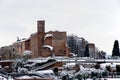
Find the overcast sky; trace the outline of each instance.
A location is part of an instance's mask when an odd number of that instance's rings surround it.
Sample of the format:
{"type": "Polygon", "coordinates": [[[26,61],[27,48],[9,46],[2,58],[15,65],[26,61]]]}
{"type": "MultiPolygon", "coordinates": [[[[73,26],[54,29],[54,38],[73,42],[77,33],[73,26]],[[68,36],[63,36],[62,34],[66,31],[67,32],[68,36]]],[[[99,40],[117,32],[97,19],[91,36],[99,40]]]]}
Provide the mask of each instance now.
{"type": "Polygon", "coordinates": [[[41,19],[46,21],[46,32],[50,30],[54,31],[57,30],[62,31],[66,31],[68,35],[69,34],[75,34],[80,37],[83,37],[90,42],[95,44],[100,50],[103,50],[111,54],[113,46],[114,40],[119,40],[120,42],[120,0],[0,0],[0,46],[10,45],[11,44],[16,41],[16,37],[24,38],[28,38],[29,37],[31,33],[33,33],[37,31],[37,25],[36,27],[37,20],[41,20],[41,19]]]}

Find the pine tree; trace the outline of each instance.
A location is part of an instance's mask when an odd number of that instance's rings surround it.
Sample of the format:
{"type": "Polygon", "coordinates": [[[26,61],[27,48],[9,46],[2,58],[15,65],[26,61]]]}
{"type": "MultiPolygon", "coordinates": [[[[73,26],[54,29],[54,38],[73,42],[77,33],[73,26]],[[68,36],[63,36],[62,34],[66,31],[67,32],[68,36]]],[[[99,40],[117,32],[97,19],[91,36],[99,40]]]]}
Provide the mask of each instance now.
{"type": "Polygon", "coordinates": [[[87,57],[90,57],[89,51],[89,47],[90,46],[86,45],[84,54],[86,58],[87,57]]]}
{"type": "Polygon", "coordinates": [[[120,56],[119,51],[119,44],[118,40],[115,40],[112,53],[112,56],[120,56]]]}

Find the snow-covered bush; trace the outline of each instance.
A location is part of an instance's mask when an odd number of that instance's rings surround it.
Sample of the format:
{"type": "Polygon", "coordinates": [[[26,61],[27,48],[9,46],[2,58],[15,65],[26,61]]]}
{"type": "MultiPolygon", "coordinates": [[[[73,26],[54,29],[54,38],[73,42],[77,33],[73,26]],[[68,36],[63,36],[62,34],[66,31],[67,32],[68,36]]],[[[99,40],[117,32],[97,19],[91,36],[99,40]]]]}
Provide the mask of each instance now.
{"type": "Polygon", "coordinates": [[[20,58],[19,60],[16,60],[13,64],[13,69],[16,71],[18,71],[18,68],[22,67],[21,68],[23,67],[23,62],[20,58]]]}
{"type": "Polygon", "coordinates": [[[22,59],[24,60],[22,61],[27,61],[30,57],[31,59],[32,53],[32,52],[28,50],[25,50],[23,53],[22,59]]]}
{"type": "Polygon", "coordinates": [[[64,76],[68,75],[68,72],[65,70],[61,72],[60,75],[60,76],[64,76]]]}
{"type": "Polygon", "coordinates": [[[23,55],[31,55],[33,53],[31,51],[27,50],[26,49],[23,53],[23,55]]]}
{"type": "Polygon", "coordinates": [[[120,65],[120,63],[102,63],[104,64],[100,64],[100,68],[106,70],[110,72],[115,72],[115,71],[119,72],[119,69],[118,68],[120,67],[117,65],[120,65]],[[118,70],[117,70],[117,69],[118,69],[118,70]]]}
{"type": "Polygon", "coordinates": [[[90,76],[94,77],[95,76],[102,77],[104,75],[102,74],[107,75],[107,72],[104,70],[97,69],[93,68],[85,68],[81,66],[80,67],[80,71],[75,74],[76,77],[79,78],[77,77],[81,78],[79,77],[86,78],[90,76]]]}
{"type": "MultiPolygon", "coordinates": [[[[18,68],[24,68],[24,66],[29,58],[31,57],[32,52],[28,50],[26,50],[23,52],[23,56],[19,59],[16,59],[14,63],[13,64],[13,69],[18,72],[19,72],[18,68]]],[[[22,69],[22,71],[23,71],[23,70],[22,69]]]]}
{"type": "Polygon", "coordinates": [[[62,80],[69,80],[74,79],[74,74],[71,72],[65,70],[60,73],[60,74],[62,78],[62,80]]]}
{"type": "Polygon", "coordinates": [[[20,68],[19,66],[18,71],[18,73],[23,74],[24,74],[28,73],[28,69],[24,68],[20,68]]]}

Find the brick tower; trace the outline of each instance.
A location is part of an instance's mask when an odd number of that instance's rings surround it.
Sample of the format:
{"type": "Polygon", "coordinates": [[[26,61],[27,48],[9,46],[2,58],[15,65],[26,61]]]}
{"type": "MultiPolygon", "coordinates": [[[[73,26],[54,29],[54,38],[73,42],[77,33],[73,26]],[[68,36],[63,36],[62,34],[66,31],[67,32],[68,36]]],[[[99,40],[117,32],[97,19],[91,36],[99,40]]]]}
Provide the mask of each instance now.
{"type": "Polygon", "coordinates": [[[37,28],[38,40],[38,56],[42,56],[41,53],[41,48],[44,44],[44,40],[45,28],[45,21],[43,20],[39,20],[41,21],[37,21],[37,28]]]}
{"type": "Polygon", "coordinates": [[[37,21],[37,30],[38,34],[39,32],[43,32],[44,34],[45,30],[45,21],[43,20],[39,20],[41,21],[37,21]]]}

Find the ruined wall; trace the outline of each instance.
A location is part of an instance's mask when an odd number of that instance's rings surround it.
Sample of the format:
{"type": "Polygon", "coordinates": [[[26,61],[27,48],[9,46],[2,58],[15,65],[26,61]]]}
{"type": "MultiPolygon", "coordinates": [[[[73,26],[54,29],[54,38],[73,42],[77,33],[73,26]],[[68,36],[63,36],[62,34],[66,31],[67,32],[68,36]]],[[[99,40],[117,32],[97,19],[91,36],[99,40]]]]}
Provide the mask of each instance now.
{"type": "Polygon", "coordinates": [[[54,51],[53,51],[56,56],[68,56],[68,55],[70,51],[70,49],[66,46],[67,42],[66,43],[67,38],[66,36],[66,32],[52,31],[45,33],[45,21],[44,20],[40,21],[37,21],[37,31],[36,33],[31,35],[29,39],[30,40],[19,42],[15,44],[19,53],[22,54],[23,51],[26,50],[31,50],[32,52],[32,57],[35,58],[42,56],[48,57],[51,53],[50,52],[50,51],[45,48],[44,48],[41,46],[48,45],[49,45],[53,47],[54,51]],[[46,34],[52,34],[52,36],[50,37],[46,37],[45,38],[46,34]]]}
{"type": "Polygon", "coordinates": [[[54,52],[56,56],[67,56],[68,55],[67,51],[68,53],[66,45],[66,32],[62,32],[54,31],[56,32],[49,31],[51,32],[47,32],[53,35],[52,43],[53,49],[54,47],[54,52]]]}
{"type": "Polygon", "coordinates": [[[46,47],[42,47],[40,51],[43,58],[44,57],[47,57],[50,56],[48,57],[52,56],[50,49],[46,47]]]}
{"type": "Polygon", "coordinates": [[[32,34],[30,38],[30,44],[32,53],[32,57],[35,58],[39,56],[38,53],[38,38],[36,33],[34,34],[32,34]]]}

